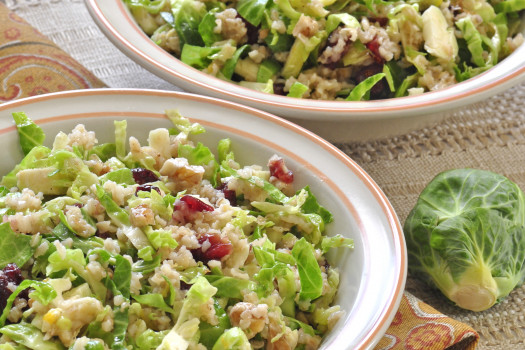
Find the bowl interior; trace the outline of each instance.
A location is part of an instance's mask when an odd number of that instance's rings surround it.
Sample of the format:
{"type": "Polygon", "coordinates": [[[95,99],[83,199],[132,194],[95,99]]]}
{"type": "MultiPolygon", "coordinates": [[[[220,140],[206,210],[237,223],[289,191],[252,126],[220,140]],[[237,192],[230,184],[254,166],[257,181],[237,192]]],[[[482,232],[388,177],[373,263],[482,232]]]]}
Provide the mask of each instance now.
{"type": "Polygon", "coordinates": [[[297,189],[309,185],[321,204],[333,213],[335,221],[327,226],[328,235],[340,234],[354,239],[356,248],[352,251],[342,249],[334,250],[329,258],[340,268],[341,280],[337,301],[346,314],[324,341],[323,348],[351,349],[368,348],[379,340],[394,316],[403,291],[406,274],[406,255],[403,236],[397,217],[385,196],[369,176],[351,160],[324,140],[288,122],[265,113],[222,101],[191,95],[172,92],[104,89],[52,94],[0,105],[0,147],[6,151],[0,166],[0,173],[5,174],[23,158],[18,143],[18,137],[11,118],[11,112],[23,111],[40,125],[46,133],[46,145],[51,146],[57,131],[69,132],[76,124],[81,123],[89,130],[95,131],[99,142],[112,142],[114,138],[113,121],[127,119],[129,136],[136,136],[142,143],[146,142],[149,130],[159,127],[171,127],[163,112],[167,109],[178,109],[181,114],[203,125],[208,132],[195,138],[214,150],[219,140],[227,137],[231,139],[236,159],[243,165],[254,164],[266,165],[268,158],[275,153],[281,155],[293,171],[297,189]]]}

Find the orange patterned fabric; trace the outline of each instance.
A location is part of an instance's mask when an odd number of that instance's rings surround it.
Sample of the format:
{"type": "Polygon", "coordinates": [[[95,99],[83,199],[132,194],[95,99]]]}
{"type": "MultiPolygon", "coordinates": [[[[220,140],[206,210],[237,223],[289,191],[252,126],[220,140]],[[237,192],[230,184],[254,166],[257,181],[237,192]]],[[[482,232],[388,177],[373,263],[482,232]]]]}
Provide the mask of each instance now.
{"type": "Polygon", "coordinates": [[[465,324],[452,319],[426,304],[421,301],[409,293],[405,291],[400,306],[392,322],[385,335],[378,344],[375,350],[435,350],[452,349],[457,350],[461,349],[472,350],[476,348],[479,338],[478,333],[469,326],[465,324]]]}
{"type": "Polygon", "coordinates": [[[0,103],[20,98],[57,91],[90,88],[100,88],[106,85],[71,57],[17,15],[7,9],[0,1],[0,103]]]}

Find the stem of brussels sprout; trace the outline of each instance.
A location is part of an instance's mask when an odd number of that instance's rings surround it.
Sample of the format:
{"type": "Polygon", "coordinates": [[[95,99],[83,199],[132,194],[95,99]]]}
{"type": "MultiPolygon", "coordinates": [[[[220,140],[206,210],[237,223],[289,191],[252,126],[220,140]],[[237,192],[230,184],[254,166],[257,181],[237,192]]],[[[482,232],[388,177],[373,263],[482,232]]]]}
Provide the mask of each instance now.
{"type": "Polygon", "coordinates": [[[482,262],[476,262],[460,276],[455,286],[447,293],[450,299],[458,305],[459,307],[473,311],[482,311],[488,309],[496,303],[498,294],[498,286],[492,275],[489,267],[482,262]]]}
{"type": "Polygon", "coordinates": [[[462,286],[451,295],[450,298],[453,301],[461,308],[473,311],[481,311],[485,310],[489,308],[495,304],[497,299],[492,289],[486,289],[485,287],[481,287],[477,285],[465,285],[467,286],[462,286]]]}

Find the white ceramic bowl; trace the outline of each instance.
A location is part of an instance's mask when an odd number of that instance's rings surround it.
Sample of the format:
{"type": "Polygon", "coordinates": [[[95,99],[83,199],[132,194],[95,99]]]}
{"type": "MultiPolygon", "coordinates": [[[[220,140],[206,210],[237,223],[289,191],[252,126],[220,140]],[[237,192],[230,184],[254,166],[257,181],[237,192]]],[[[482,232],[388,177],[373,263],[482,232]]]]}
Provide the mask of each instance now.
{"type": "Polygon", "coordinates": [[[16,129],[11,117],[12,112],[23,111],[43,128],[47,136],[46,144],[50,146],[58,130],[69,132],[77,123],[83,123],[87,129],[95,131],[99,142],[110,142],[114,141],[113,120],[128,119],[128,135],[134,135],[144,142],[150,129],[158,127],[169,127],[171,123],[162,113],[167,109],[178,109],[181,114],[205,126],[207,132],[200,136],[205,145],[215,145],[220,138],[231,137],[236,159],[242,164],[266,164],[267,159],[274,153],[281,155],[293,172],[298,188],[308,184],[322,205],[333,213],[335,221],[327,226],[328,234],[340,234],[355,239],[355,250],[338,249],[338,255],[331,257],[341,272],[341,284],[336,301],[347,313],[323,342],[323,349],[370,349],[380,340],[396,313],[405,285],[407,259],[403,233],[396,215],[387,198],[370,177],[355,163],[335,147],[317,136],[293,124],[269,114],[228,102],[184,93],[141,90],[119,90],[105,89],[56,93],[21,100],[0,105],[0,147],[3,151],[0,173],[5,174],[21,159],[16,129]]]}
{"type": "Polygon", "coordinates": [[[427,126],[443,118],[446,111],[485,99],[525,80],[525,44],[499,64],[481,75],[442,90],[419,95],[385,100],[352,102],[308,100],[292,98],[260,92],[218,79],[185,64],[158,46],[143,33],[121,0],[85,0],[90,13],[101,29],[113,43],[132,59],[153,73],[187,91],[225,99],[258,108],[291,120],[311,130],[330,141],[349,141],[374,139],[395,135],[427,126]]]}

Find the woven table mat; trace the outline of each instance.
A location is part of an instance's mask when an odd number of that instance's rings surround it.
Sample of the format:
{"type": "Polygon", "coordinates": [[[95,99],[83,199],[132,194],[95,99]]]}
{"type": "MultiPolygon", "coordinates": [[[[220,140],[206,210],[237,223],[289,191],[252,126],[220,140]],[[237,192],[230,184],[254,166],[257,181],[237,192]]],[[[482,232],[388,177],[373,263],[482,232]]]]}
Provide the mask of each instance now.
{"type": "MultiPolygon", "coordinates": [[[[402,224],[415,203],[420,192],[437,173],[452,168],[471,167],[490,170],[505,175],[525,189],[525,128],[523,108],[525,97],[525,83],[485,101],[450,113],[446,120],[429,128],[387,139],[355,143],[351,142],[336,144],[372,176],[390,200],[402,224]]],[[[147,88],[173,90],[182,90],[154,76],[136,64],[119,51],[100,31],[89,15],[82,0],[3,0],[9,8],[26,20],[82,64],[110,87],[121,88],[147,88]]],[[[409,276],[407,283],[407,291],[442,313],[473,327],[481,335],[476,349],[487,350],[525,348],[525,287],[517,288],[501,303],[486,311],[477,313],[465,311],[453,306],[438,293],[409,276]]]]}
{"type": "MultiPolygon", "coordinates": [[[[453,113],[444,121],[429,128],[387,139],[367,142],[340,144],[336,145],[357,162],[377,182],[391,202],[402,224],[416,202],[419,194],[430,180],[441,171],[467,167],[483,169],[503,174],[525,190],[525,83],[483,102],[462,109],[453,113]]],[[[409,276],[406,290],[450,317],[470,325],[481,335],[477,349],[504,350],[525,349],[525,286],[518,288],[499,304],[484,312],[471,312],[457,308],[448,302],[442,295],[409,276]]]]}

